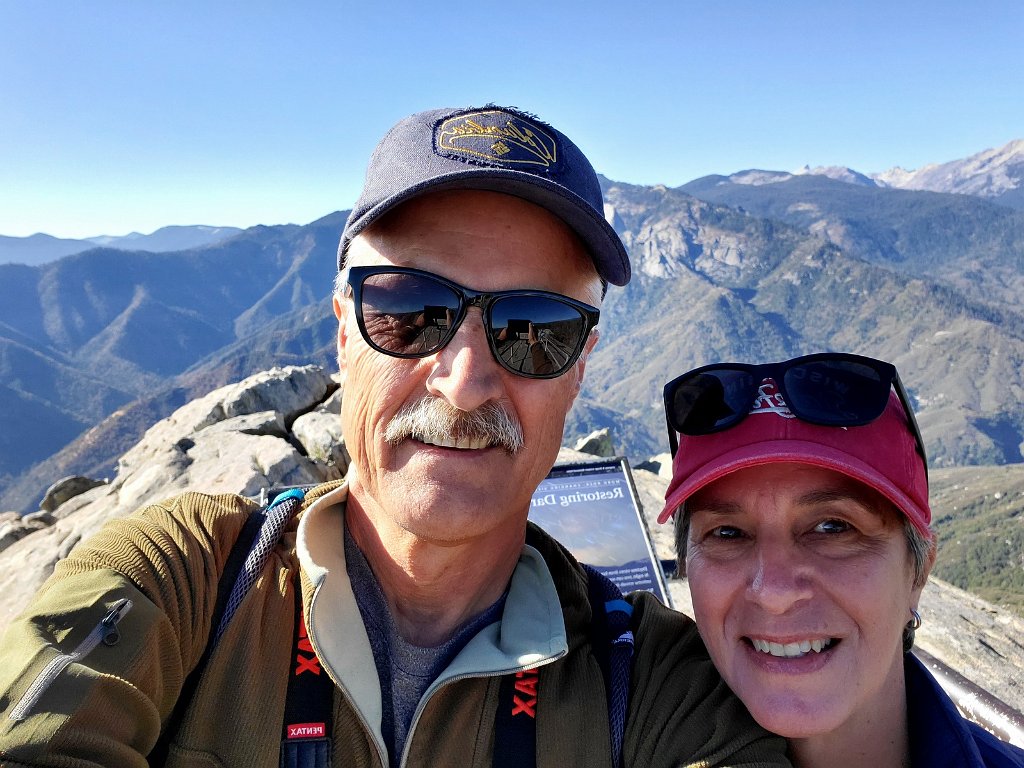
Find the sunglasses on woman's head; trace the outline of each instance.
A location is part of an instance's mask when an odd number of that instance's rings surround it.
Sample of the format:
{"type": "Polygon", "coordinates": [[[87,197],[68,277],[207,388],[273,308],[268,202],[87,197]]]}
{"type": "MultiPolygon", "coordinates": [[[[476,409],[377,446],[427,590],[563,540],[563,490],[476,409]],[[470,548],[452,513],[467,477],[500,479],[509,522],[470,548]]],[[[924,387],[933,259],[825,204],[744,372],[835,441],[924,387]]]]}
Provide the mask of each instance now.
{"type": "Polygon", "coordinates": [[[791,413],[801,420],[818,425],[840,427],[863,426],[879,418],[885,410],[891,389],[895,388],[927,470],[927,463],[923,440],[905,389],[895,367],[890,363],[862,356],[844,353],[820,353],[771,364],[718,363],[697,368],[669,382],[664,389],[664,400],[672,456],[678,449],[678,434],[695,436],[712,434],[735,426],[749,415],[764,379],[774,379],[791,413]]]}
{"type": "Polygon", "coordinates": [[[528,378],[554,378],[566,372],[579,358],[590,332],[599,322],[599,309],[560,294],[537,290],[473,291],[443,277],[417,269],[389,266],[348,266],[347,282],[353,298],[358,328],[369,346],[386,355],[402,358],[426,357],[437,352],[450,342],[472,305],[481,309],[488,344],[496,362],[510,372],[528,378]]]}

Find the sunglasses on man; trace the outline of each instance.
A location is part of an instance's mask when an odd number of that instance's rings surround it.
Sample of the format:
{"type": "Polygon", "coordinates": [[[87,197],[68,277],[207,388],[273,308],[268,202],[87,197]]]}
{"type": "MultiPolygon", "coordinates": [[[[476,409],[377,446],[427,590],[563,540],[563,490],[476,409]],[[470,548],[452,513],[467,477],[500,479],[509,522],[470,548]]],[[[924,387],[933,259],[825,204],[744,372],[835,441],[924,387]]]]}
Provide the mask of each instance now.
{"type": "Polygon", "coordinates": [[[736,426],[749,414],[764,380],[769,378],[775,381],[790,411],[799,419],[817,425],[839,427],[863,426],[879,418],[887,405],[891,389],[895,389],[927,471],[927,461],[923,439],[905,388],[895,367],[890,363],[854,354],[826,352],[799,357],[786,361],[766,364],[718,363],[697,368],[670,381],[664,388],[664,401],[671,452],[674,457],[678,449],[678,434],[691,436],[708,435],[736,426]]]}
{"type": "Polygon", "coordinates": [[[496,362],[505,369],[519,376],[538,379],[555,378],[565,373],[579,359],[591,330],[597,325],[600,313],[596,308],[558,293],[536,290],[474,291],[438,275],[418,269],[390,266],[348,266],[347,284],[353,298],[358,328],[365,342],[378,352],[398,358],[422,358],[438,352],[451,341],[471,306],[480,308],[490,350],[496,362]]]}

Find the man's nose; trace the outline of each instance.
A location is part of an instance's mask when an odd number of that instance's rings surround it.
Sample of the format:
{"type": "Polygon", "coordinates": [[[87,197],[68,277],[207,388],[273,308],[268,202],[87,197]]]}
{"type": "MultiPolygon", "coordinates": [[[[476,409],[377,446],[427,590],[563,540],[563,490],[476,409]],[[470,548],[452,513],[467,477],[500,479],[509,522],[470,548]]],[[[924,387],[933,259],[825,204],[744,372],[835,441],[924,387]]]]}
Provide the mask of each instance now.
{"type": "Polygon", "coordinates": [[[445,398],[453,406],[464,411],[472,411],[489,401],[499,399],[504,393],[502,371],[490,351],[480,311],[471,307],[450,342],[434,356],[434,362],[426,383],[429,393],[445,398]]]}

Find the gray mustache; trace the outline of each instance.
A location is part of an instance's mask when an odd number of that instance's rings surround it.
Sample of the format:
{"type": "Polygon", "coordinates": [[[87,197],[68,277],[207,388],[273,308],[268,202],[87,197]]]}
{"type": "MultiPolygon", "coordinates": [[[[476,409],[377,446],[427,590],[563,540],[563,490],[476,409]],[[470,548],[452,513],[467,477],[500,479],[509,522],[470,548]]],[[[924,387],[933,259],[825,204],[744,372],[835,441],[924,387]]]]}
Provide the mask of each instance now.
{"type": "Polygon", "coordinates": [[[491,445],[502,447],[513,454],[522,448],[524,440],[521,426],[517,418],[500,404],[489,402],[470,412],[462,411],[439,397],[426,397],[403,407],[389,422],[384,434],[385,440],[390,444],[395,444],[414,435],[422,439],[433,441],[444,439],[484,439],[491,445]]]}

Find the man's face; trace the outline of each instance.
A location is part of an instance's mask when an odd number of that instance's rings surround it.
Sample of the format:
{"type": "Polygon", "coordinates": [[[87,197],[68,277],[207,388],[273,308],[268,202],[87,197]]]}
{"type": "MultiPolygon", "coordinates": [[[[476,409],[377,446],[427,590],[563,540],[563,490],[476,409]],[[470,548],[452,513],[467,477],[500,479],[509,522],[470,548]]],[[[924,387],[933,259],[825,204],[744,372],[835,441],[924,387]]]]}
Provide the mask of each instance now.
{"type": "MultiPolygon", "coordinates": [[[[505,370],[491,357],[479,310],[471,307],[448,346],[425,358],[399,360],[369,348],[358,331],[351,298],[334,299],[339,321],[339,365],[344,381],[342,425],[354,469],[350,471],[350,498],[372,519],[393,524],[426,542],[455,543],[491,534],[521,537],[531,495],[553,464],[561,439],[565,416],[579,390],[586,358],[597,337],[593,334],[582,357],[563,375],[554,379],[528,379],[505,370]],[[438,398],[464,413],[497,405],[521,425],[523,448],[513,453],[502,447],[466,448],[448,447],[407,437],[391,443],[383,436],[396,412],[424,398],[438,398]]],[[[437,192],[405,203],[352,242],[347,257],[351,266],[392,265],[427,270],[479,291],[531,288],[557,292],[597,306],[601,287],[592,262],[572,231],[560,220],[538,206],[507,195],[478,191],[437,192]]]]}

